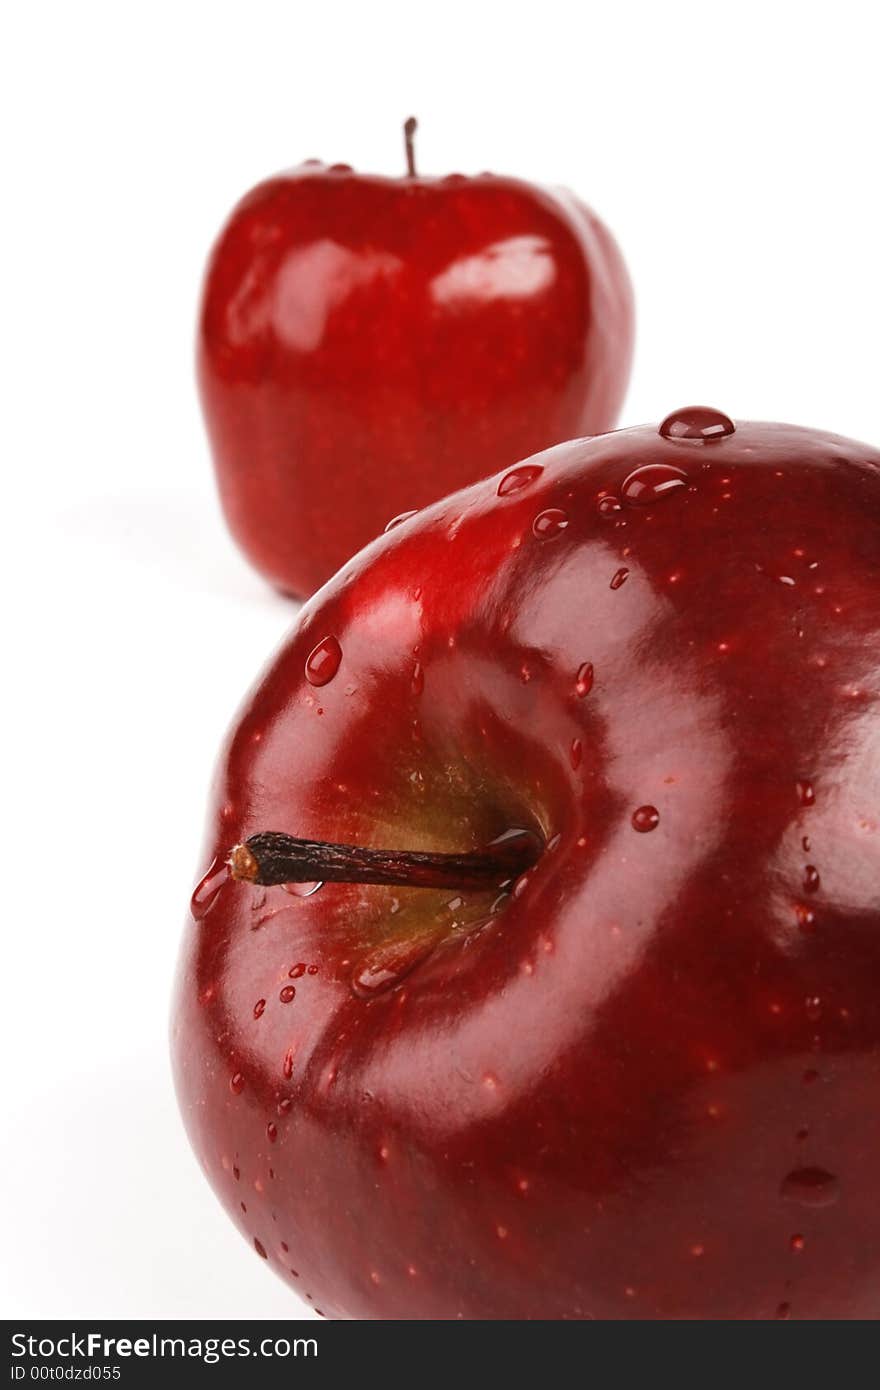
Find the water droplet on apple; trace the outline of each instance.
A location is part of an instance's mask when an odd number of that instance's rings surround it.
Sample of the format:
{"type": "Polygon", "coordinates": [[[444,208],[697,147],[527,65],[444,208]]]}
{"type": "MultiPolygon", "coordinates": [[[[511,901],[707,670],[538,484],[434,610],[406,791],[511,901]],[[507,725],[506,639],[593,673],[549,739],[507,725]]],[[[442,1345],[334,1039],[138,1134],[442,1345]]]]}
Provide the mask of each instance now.
{"type": "Polygon", "coordinates": [[[610,588],[617,591],[625,582],[630,572],[627,567],[621,567],[615,573],[610,582],[610,588]]]}
{"type": "Polygon", "coordinates": [[[270,1121],[266,1127],[266,1131],[267,1137],[270,1143],[276,1142],[278,1133],[277,1126],[274,1122],[270,1121]]]}
{"type": "Polygon", "coordinates": [[[612,519],[622,511],[622,504],[616,496],[609,494],[605,494],[598,499],[597,504],[597,513],[604,519],[612,519]]]}
{"type": "Polygon", "coordinates": [[[628,475],[621,488],[621,495],[625,503],[632,507],[649,506],[686,487],[688,480],[686,473],[670,465],[658,464],[649,464],[636,469],[628,475]]]}
{"type": "Polygon", "coordinates": [[[417,510],[411,510],[400,513],[388,521],[384,528],[384,533],[388,533],[417,514],[417,510]]]}
{"type": "Polygon", "coordinates": [[[266,1000],[261,997],[254,1006],[253,1011],[253,1017],[258,1020],[262,1015],[266,1006],[266,1000]]]}
{"type": "Polygon", "coordinates": [[[288,972],[289,979],[299,979],[306,973],[306,963],[299,962],[292,966],[288,972]]]}
{"type": "Polygon", "coordinates": [[[631,822],[634,829],[641,833],[646,833],[654,830],[659,823],[660,816],[657,808],[651,805],[643,805],[635,810],[632,815],[631,822]]]}
{"type": "Polygon", "coordinates": [[[310,881],[305,882],[297,882],[287,883],[282,885],[283,890],[290,895],[299,898],[306,898],[311,896],[320,890],[323,886],[323,881],[310,881]]]}
{"type": "Polygon", "coordinates": [[[535,536],[541,539],[547,540],[557,537],[567,528],[569,521],[567,514],[563,510],[556,508],[550,508],[539,514],[534,520],[532,529],[535,536]]]}
{"type": "MultiPolygon", "coordinates": [[[[515,867],[520,867],[524,861],[533,864],[537,862],[545,848],[540,837],[532,831],[521,827],[510,827],[489,842],[488,848],[502,848],[506,851],[515,867]]],[[[510,880],[500,882],[499,886],[505,887],[510,880]]]]}
{"type": "Polygon", "coordinates": [[[804,874],[803,887],[806,892],[815,893],[819,891],[821,884],[821,879],[818,869],[813,865],[809,864],[805,867],[804,874]]]}
{"type": "Polygon", "coordinates": [[[805,1247],[805,1241],[803,1235],[799,1234],[795,1234],[790,1237],[789,1245],[792,1251],[795,1252],[801,1252],[805,1247]]]}
{"type": "Polygon", "coordinates": [[[254,1247],[259,1256],[263,1259],[268,1259],[268,1255],[265,1248],[258,1238],[254,1237],[254,1247]]]}
{"type": "Polygon", "coordinates": [[[797,792],[800,803],[805,806],[812,806],[815,802],[815,791],[812,781],[804,779],[797,782],[797,792]]]}
{"type": "Polygon", "coordinates": [[[313,687],[321,687],[329,683],[336,675],[342,659],[342,652],[340,644],[335,636],[330,635],[323,638],[313,649],[306,660],[305,667],[306,678],[313,687]]]}
{"type": "Polygon", "coordinates": [[[521,490],[539,478],[543,472],[542,466],[536,465],[521,465],[509,472],[502,478],[498,485],[497,494],[500,497],[508,496],[521,490]]]}
{"type": "Polygon", "coordinates": [[[805,1002],[805,1008],[807,1016],[810,1021],[816,1022],[821,1018],[822,1012],[822,1004],[820,996],[808,996],[805,1002]]]}
{"type": "Polygon", "coordinates": [[[286,1004],[292,1002],[296,994],[296,988],[292,985],[286,985],[281,990],[279,994],[279,998],[281,1002],[286,1004]]]}
{"type": "Polygon", "coordinates": [[[433,952],[437,943],[434,936],[383,943],[367,954],[358,964],[351,978],[351,991],[358,998],[367,1000],[387,992],[396,986],[433,952]]]}
{"type": "Polygon", "coordinates": [[[415,695],[419,695],[423,692],[424,686],[424,672],[420,663],[416,662],[413,669],[411,680],[411,687],[412,691],[415,695]]]}
{"type": "Polygon", "coordinates": [[[677,410],[668,415],[659,428],[659,433],[663,438],[676,441],[703,444],[721,439],[734,433],[735,426],[728,416],[713,408],[697,406],[692,406],[677,410]]]}
{"type": "Polygon", "coordinates": [[[580,739],[575,738],[572,742],[570,748],[570,763],[573,770],[577,770],[580,766],[582,761],[582,743],[580,739]]]}
{"type": "Polygon", "coordinates": [[[505,846],[512,852],[520,847],[524,850],[532,851],[536,859],[539,855],[542,847],[540,839],[533,831],[519,827],[512,827],[505,830],[488,842],[489,847],[500,846],[505,846]]]}
{"type": "Polygon", "coordinates": [[[284,1078],[290,1080],[293,1072],[294,1056],[294,1048],[289,1048],[285,1054],[283,1061],[282,1070],[284,1078]]]}
{"type": "Polygon", "coordinates": [[[236,1071],[230,1078],[230,1090],[237,1095],[241,1093],[245,1084],[244,1076],[240,1071],[236,1071]]]}
{"type": "Polygon", "coordinates": [[[779,1191],[784,1199],[811,1208],[822,1208],[833,1204],[839,1199],[840,1189],[838,1179],[828,1171],[817,1167],[805,1167],[791,1171],[783,1180],[779,1191]]]}
{"type": "Polygon", "coordinates": [[[230,879],[230,869],[225,857],[218,856],[214,858],[209,868],[194,890],[191,899],[190,908],[192,917],[197,921],[203,920],[215,903],[219,894],[230,879]]]}
{"type": "Polygon", "coordinates": [[[585,662],[579,667],[576,678],[575,689],[577,696],[582,698],[589,694],[593,687],[594,679],[594,671],[593,664],[589,662],[585,662]]]}

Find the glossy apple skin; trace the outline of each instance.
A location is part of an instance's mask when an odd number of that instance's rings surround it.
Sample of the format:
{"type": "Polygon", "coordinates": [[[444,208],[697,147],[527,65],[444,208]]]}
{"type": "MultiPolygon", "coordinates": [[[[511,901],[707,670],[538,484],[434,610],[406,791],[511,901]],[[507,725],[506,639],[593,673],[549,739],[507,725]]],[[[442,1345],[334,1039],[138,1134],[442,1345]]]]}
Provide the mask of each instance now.
{"type": "Polygon", "coordinates": [[[303,609],[288,640],[244,704],[218,765],[202,867],[253,832],[270,828],[334,840],[448,850],[478,847],[507,825],[534,827],[548,846],[515,895],[491,910],[484,894],[457,904],[448,894],[328,885],[306,900],[230,882],[185,934],[174,1012],[174,1061],[180,1104],[194,1148],[216,1192],[249,1243],[259,1242],[271,1267],[329,1317],[428,1319],[874,1319],[880,1316],[880,719],[880,453],[835,436],[771,424],[745,424],[710,444],[664,440],[652,426],[561,445],[531,463],[543,470],[517,492],[484,480],[402,524],[356,558],[303,609]],[[438,948],[385,993],[360,999],[350,984],[384,935],[409,940],[435,932],[438,948]],[[688,482],[649,506],[614,505],[630,472],[647,464],[683,469],[688,482]],[[317,690],[303,676],[308,653],[329,633],[343,655],[336,677],[317,690]],[[632,817],[647,805],[660,815],[654,830],[638,832],[632,817]],[[551,532],[536,520],[552,508],[568,521],[551,532]],[[592,662],[593,688],[579,694],[577,672],[592,662]]]}
{"type": "Polygon", "coordinates": [[[398,514],[416,508],[561,440],[612,428],[627,384],[632,348],[632,296],[621,256],[604,225],[571,195],[496,176],[386,179],[311,163],[257,186],[235,209],[211,256],[205,281],[198,336],[198,377],[224,511],[232,533],[256,568],[278,588],[300,597],[311,593],[398,514]]]}

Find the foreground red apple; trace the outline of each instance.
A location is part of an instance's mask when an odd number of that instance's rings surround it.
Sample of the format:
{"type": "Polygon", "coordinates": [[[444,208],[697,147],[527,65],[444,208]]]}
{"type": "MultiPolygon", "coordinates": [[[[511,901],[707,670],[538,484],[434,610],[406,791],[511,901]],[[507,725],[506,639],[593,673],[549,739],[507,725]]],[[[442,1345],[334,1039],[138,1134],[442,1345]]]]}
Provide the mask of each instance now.
{"type": "Polygon", "coordinates": [[[174,1058],[180,1102],[193,1145],[217,1193],[255,1252],[328,1316],[364,1318],[875,1318],[880,1316],[880,540],[880,453],[838,437],[780,425],[734,424],[713,410],[688,410],[655,427],[566,444],[413,516],[356,558],[302,611],[290,638],[243,708],[221,760],[207,829],[206,866],[185,938],[174,1016],[174,1058]],[[302,899],[276,881],[320,875],[470,885],[459,889],[332,883],[302,899]],[[285,832],[342,845],[422,852],[414,857],[303,847],[261,832],[285,832]],[[537,857],[509,892],[497,886],[537,857]]]}
{"type": "Polygon", "coordinates": [[[605,430],[614,425],[626,385],[633,342],[630,285],[619,253],[604,225],[571,195],[496,176],[392,179],[359,175],[346,166],[310,162],[258,186],[236,207],[212,254],[205,283],[198,341],[199,382],[226,519],[246,555],[275,586],[297,595],[309,594],[392,518],[566,438],[605,430]]]}

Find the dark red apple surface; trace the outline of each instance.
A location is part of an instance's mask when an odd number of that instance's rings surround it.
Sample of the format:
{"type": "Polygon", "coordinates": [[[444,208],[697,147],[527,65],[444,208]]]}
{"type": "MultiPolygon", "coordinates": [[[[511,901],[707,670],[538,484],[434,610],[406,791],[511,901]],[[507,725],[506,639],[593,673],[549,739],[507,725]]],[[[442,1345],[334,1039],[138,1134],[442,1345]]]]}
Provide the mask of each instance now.
{"type": "Polygon", "coordinates": [[[232,533],[256,568],[278,588],[299,596],[309,594],[392,519],[565,438],[607,430],[615,423],[627,382],[632,348],[632,296],[620,253],[602,223],[570,194],[487,174],[472,178],[371,177],[312,161],[259,185],[235,208],[211,256],[204,288],[198,339],[198,378],[224,510],[232,533]]]}
{"type": "Polygon", "coordinates": [[[431,506],[365,550],[304,608],[288,641],[244,705],[219,764],[194,915],[186,930],[174,1012],[174,1062],[180,1103],[194,1148],[216,1192],[256,1254],[328,1317],[420,1319],[877,1319],[880,1302],[880,453],[839,437],[776,424],[733,424],[717,411],[690,409],[654,426],[566,444],[431,506]],[[337,884],[263,887],[227,878],[223,862],[236,844],[267,830],[374,848],[475,852],[517,826],[540,837],[540,858],[508,891],[337,884]]]}

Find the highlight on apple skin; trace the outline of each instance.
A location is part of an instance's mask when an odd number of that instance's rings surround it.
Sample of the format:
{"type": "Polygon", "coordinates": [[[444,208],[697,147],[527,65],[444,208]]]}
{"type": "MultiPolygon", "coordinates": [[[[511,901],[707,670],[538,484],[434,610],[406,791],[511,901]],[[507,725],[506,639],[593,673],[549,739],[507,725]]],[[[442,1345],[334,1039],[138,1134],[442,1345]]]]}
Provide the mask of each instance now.
{"type": "Polygon", "coordinates": [[[357,174],[347,166],[310,161],[257,186],[237,205],[210,255],[198,329],[198,380],[224,511],[232,534],[255,567],[276,587],[295,596],[307,596],[399,512],[419,508],[550,444],[613,427],[627,385],[633,341],[632,295],[626,269],[611,235],[597,217],[571,194],[489,174],[426,179],[411,172],[398,179],[357,174]]]}
{"type": "Polygon", "coordinates": [[[880,453],[814,429],[733,421],[714,409],[689,408],[656,425],[563,444],[410,516],[358,555],[302,610],[285,645],[246,700],[219,759],[192,917],[185,929],[173,1018],[174,1069],[183,1118],[206,1176],[253,1252],[327,1317],[430,1319],[874,1319],[880,1316],[880,918],[880,453]],[[318,865],[359,880],[319,882],[318,865]]]}

